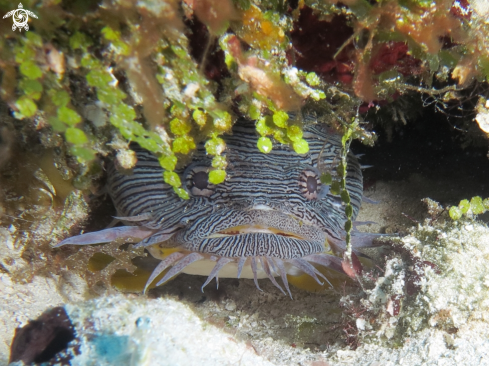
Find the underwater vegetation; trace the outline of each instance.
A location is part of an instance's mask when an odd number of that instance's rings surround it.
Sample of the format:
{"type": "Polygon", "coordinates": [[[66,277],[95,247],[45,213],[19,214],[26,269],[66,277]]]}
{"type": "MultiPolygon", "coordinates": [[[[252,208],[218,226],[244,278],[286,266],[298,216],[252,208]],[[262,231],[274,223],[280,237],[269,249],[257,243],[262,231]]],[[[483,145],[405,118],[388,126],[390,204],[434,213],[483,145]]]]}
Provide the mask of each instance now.
{"type": "Polygon", "coordinates": [[[470,216],[479,215],[485,213],[489,208],[489,199],[483,199],[479,196],[475,196],[469,201],[465,199],[460,202],[458,206],[453,206],[449,209],[449,213],[450,217],[454,220],[458,220],[464,215],[470,216]]]}
{"type": "MultiPolygon", "coordinates": [[[[102,194],[105,159],[113,159],[119,170],[129,170],[135,166],[137,158],[129,143],[135,143],[154,154],[164,172],[163,179],[182,200],[190,198],[176,170],[187,164],[198,144],[202,142],[211,161],[209,183],[218,184],[227,179],[228,162],[223,155],[227,145],[221,135],[230,131],[239,117],[256,120],[257,148],[266,155],[278,144],[287,144],[298,154],[307,153],[309,146],[303,135],[304,114],[312,115],[343,137],[339,162],[333,170],[321,172],[321,181],[345,201],[347,243],[350,239],[352,208],[346,187],[347,157],[351,140],[357,139],[368,145],[375,144],[376,135],[368,117],[392,107],[398,117],[388,123],[408,123],[409,107],[400,102],[414,93],[423,93],[444,106],[458,105],[477,84],[477,118],[464,121],[488,136],[485,87],[489,74],[488,20],[479,2],[407,0],[373,1],[360,0],[328,1],[173,0],[161,1],[43,1],[27,0],[22,5],[39,16],[29,20],[29,31],[12,31],[12,18],[0,21],[0,94],[1,102],[0,133],[1,235],[8,247],[1,255],[1,270],[14,274],[20,280],[26,280],[35,273],[68,269],[82,274],[93,285],[100,282],[110,285],[113,274],[138,271],[131,260],[144,255],[142,249],[124,250],[119,242],[102,247],[50,249],[70,232],[77,234],[97,200],[92,197],[102,194]]],[[[12,3],[1,1],[0,11],[3,15],[12,10],[12,3]]],[[[464,214],[466,205],[461,203],[460,212],[464,214]]]]}

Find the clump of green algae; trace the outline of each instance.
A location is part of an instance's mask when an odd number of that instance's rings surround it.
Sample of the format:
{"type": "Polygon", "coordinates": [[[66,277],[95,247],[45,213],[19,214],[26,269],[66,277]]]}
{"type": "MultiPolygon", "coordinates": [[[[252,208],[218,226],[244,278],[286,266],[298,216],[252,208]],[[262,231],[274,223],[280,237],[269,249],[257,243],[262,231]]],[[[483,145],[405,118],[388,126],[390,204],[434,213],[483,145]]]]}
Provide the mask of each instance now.
{"type": "MultiPolygon", "coordinates": [[[[406,42],[412,55],[424,62],[421,80],[430,85],[434,72],[442,79],[449,70],[463,85],[468,79],[468,74],[484,78],[484,53],[478,58],[467,54],[482,53],[479,30],[469,28],[471,23],[450,13],[451,1],[437,1],[433,7],[421,1],[383,2],[373,5],[365,1],[349,1],[346,7],[338,7],[333,1],[322,4],[300,2],[298,9],[290,9],[286,3],[237,1],[220,7],[211,0],[181,4],[188,19],[195,17],[206,23],[212,37],[218,37],[230,75],[220,84],[223,89],[217,96],[215,82],[208,80],[190,53],[186,27],[182,21],[180,4],[170,1],[157,5],[149,1],[131,5],[116,1],[111,4],[111,22],[103,27],[107,11],[94,5],[86,15],[74,14],[77,4],[68,7],[57,2],[37,5],[25,3],[43,15],[49,11],[57,14],[57,28],[35,23],[25,35],[5,32],[2,41],[2,63],[15,73],[3,79],[2,94],[14,110],[17,118],[44,118],[55,131],[62,132],[71,147],[71,153],[81,161],[93,160],[96,153],[108,153],[97,146],[92,126],[83,118],[82,106],[73,101],[71,73],[83,76],[89,89],[94,91],[100,106],[109,116],[110,122],[127,141],[133,141],[161,156],[161,165],[167,172],[164,177],[180,196],[185,197],[179,178],[172,174],[179,156],[190,153],[198,140],[208,140],[208,153],[215,156],[213,169],[225,171],[226,163],[220,156],[223,150],[219,134],[229,131],[237,116],[231,109],[237,95],[237,109],[243,114],[258,121],[256,130],[263,136],[258,142],[261,152],[270,151],[272,143],[268,135],[283,143],[290,143],[299,154],[307,151],[307,143],[301,137],[300,121],[289,121],[283,112],[298,109],[302,101],[312,100],[320,108],[340,110],[340,114],[356,115],[346,111],[364,100],[369,101],[414,88],[394,67],[377,75],[368,68],[378,46],[393,41],[406,42]],[[366,29],[369,33],[367,47],[357,50],[354,86],[333,87],[311,72],[303,71],[289,64],[286,53],[291,51],[291,32],[303,6],[310,6],[323,18],[345,13],[355,32],[348,42],[354,41],[366,29]],[[446,35],[462,45],[446,51],[435,37],[446,35]],[[244,54],[236,43],[236,37],[251,48],[244,54]],[[216,19],[208,19],[204,4],[216,12],[216,19]],[[331,101],[339,96],[347,98],[338,106],[332,106],[331,101]],[[428,28],[437,30],[428,37],[417,37],[428,28]],[[367,84],[374,85],[376,92],[364,90],[367,84]],[[396,28],[389,33],[388,22],[394,22],[396,28]],[[124,74],[126,85],[121,85],[119,72],[124,74]],[[425,17],[430,17],[435,24],[426,24],[425,17]],[[136,112],[135,106],[142,106],[142,114],[136,112]],[[41,55],[49,47],[49,58],[41,55]],[[419,33],[412,32],[420,26],[419,33]]],[[[352,126],[350,118],[337,116],[338,122],[355,130],[355,138],[365,139],[371,143],[371,137],[359,124],[352,126]]],[[[216,184],[225,179],[225,173],[217,172],[210,177],[216,184]]],[[[472,22],[481,25],[477,17],[472,22]]]]}
{"type": "Polygon", "coordinates": [[[485,213],[489,208],[489,197],[483,200],[480,196],[475,196],[469,202],[466,198],[460,202],[458,206],[452,206],[449,210],[449,215],[453,220],[457,220],[461,219],[463,215],[471,216],[474,215],[479,215],[485,213]]]}

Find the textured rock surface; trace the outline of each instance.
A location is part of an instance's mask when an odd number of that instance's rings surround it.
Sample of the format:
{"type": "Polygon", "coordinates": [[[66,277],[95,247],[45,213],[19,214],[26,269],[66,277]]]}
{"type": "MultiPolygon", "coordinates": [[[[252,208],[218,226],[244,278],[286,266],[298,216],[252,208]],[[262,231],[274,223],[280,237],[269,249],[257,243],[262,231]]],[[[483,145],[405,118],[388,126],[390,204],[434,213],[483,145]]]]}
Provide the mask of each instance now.
{"type": "Polygon", "coordinates": [[[455,337],[449,335],[445,332],[437,330],[426,330],[421,332],[414,337],[407,338],[401,348],[383,347],[374,343],[362,345],[354,351],[344,350],[336,352],[335,361],[330,365],[351,365],[355,364],[375,366],[414,365],[442,365],[446,366],[465,365],[489,365],[489,324],[481,322],[474,322],[459,329],[455,337]]]}
{"type": "Polygon", "coordinates": [[[186,305],[172,299],[150,299],[138,297],[125,297],[120,295],[87,302],[82,305],[66,305],[67,312],[76,328],[81,345],[81,354],[72,360],[72,365],[84,365],[95,362],[99,365],[217,365],[231,364],[273,365],[255,353],[252,347],[236,340],[230,335],[202,320],[186,305]]]}

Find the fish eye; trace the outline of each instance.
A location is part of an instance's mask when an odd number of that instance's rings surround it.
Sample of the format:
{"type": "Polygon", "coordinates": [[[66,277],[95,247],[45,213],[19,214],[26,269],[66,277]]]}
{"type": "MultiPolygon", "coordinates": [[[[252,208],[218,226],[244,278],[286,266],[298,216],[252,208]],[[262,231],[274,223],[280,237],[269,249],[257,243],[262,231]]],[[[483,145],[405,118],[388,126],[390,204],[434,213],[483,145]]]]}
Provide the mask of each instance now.
{"type": "Polygon", "coordinates": [[[193,183],[194,187],[200,190],[206,189],[209,183],[208,182],[208,173],[204,171],[199,171],[193,175],[193,183]]]}
{"type": "Polygon", "coordinates": [[[208,168],[204,167],[194,167],[187,175],[187,187],[189,192],[194,196],[209,196],[213,193],[214,187],[209,181],[208,168]]]}
{"type": "Polygon", "coordinates": [[[314,171],[307,169],[300,174],[299,182],[300,190],[304,197],[309,200],[314,200],[318,198],[318,194],[321,189],[321,183],[318,174],[314,171]]]}

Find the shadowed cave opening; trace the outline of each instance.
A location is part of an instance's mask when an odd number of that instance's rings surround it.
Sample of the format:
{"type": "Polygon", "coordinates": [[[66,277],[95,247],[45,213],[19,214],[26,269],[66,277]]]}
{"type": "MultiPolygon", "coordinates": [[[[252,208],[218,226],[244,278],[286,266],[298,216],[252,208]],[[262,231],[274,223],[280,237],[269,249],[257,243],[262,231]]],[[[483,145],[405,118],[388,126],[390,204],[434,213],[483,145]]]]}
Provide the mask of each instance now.
{"type": "MultiPolygon", "coordinates": [[[[355,154],[364,154],[360,160],[363,165],[372,165],[363,171],[364,179],[364,190],[375,189],[376,183],[380,181],[408,181],[414,177],[420,177],[434,183],[434,187],[427,185],[413,194],[421,199],[428,197],[444,205],[457,205],[461,199],[469,199],[474,196],[480,196],[484,199],[489,196],[489,168],[488,143],[479,129],[475,121],[468,122],[474,124],[470,131],[466,128],[467,124],[462,118],[458,118],[442,112],[433,105],[428,107],[421,108],[417,111],[418,115],[404,125],[400,123],[383,128],[379,118],[374,114],[365,116],[367,121],[373,121],[378,138],[374,147],[365,146],[355,140],[351,147],[355,154]]],[[[409,108],[418,108],[415,104],[409,108]]]]}
{"type": "Polygon", "coordinates": [[[10,362],[22,361],[26,364],[43,364],[50,361],[57,364],[64,364],[68,365],[69,356],[59,358],[59,354],[68,348],[70,343],[75,339],[75,330],[63,307],[56,307],[46,311],[36,320],[32,320],[25,326],[17,329],[11,345],[10,362]]]}

